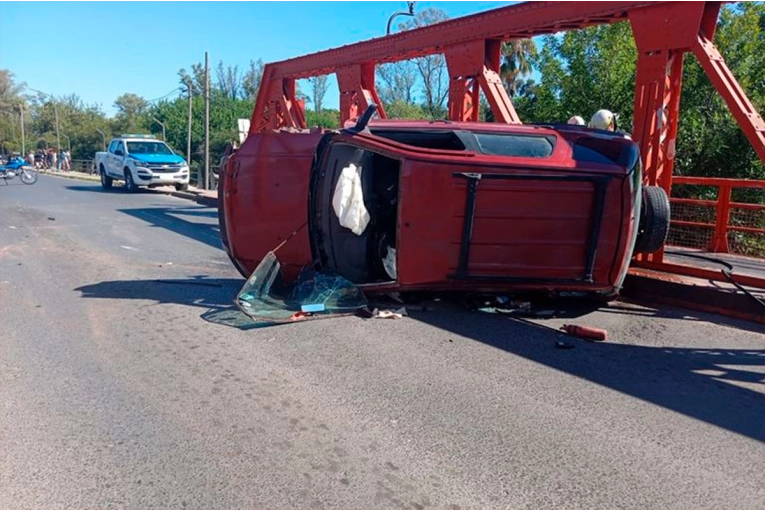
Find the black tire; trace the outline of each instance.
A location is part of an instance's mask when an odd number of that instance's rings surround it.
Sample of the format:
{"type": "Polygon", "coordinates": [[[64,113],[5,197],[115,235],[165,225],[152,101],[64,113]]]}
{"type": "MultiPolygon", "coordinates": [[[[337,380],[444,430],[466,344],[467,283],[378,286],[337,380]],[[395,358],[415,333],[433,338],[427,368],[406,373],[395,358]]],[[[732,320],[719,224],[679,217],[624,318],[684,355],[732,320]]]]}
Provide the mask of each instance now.
{"type": "Polygon", "coordinates": [[[670,203],[669,198],[663,188],[655,186],[644,186],[642,192],[642,207],[637,239],[635,247],[635,253],[654,253],[661,249],[665,242],[669,231],[670,223],[670,203]]]}
{"type": "Polygon", "coordinates": [[[106,190],[110,190],[113,184],[113,180],[111,177],[107,176],[103,165],[99,165],[99,171],[102,188],[106,190]]]}
{"type": "Polygon", "coordinates": [[[188,183],[176,183],[175,185],[175,189],[178,191],[187,191],[189,186],[188,183]]]}
{"type": "Polygon", "coordinates": [[[127,192],[133,193],[137,191],[138,187],[135,183],[133,179],[132,174],[128,168],[124,169],[125,184],[125,188],[127,192]]]}
{"type": "Polygon", "coordinates": [[[23,183],[27,185],[31,185],[36,183],[38,179],[38,174],[36,170],[30,170],[22,168],[19,175],[20,179],[23,183]]]}

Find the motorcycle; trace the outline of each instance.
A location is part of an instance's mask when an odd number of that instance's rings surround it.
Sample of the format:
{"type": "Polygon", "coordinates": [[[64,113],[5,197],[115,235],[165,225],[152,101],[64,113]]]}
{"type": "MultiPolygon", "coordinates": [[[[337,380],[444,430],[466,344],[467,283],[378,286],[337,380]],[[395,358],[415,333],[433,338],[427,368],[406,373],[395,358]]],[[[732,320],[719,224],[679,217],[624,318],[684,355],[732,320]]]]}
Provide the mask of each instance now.
{"type": "Polygon", "coordinates": [[[12,158],[6,165],[0,166],[0,178],[4,179],[5,183],[14,178],[18,175],[22,183],[29,185],[36,183],[38,179],[38,174],[36,170],[30,168],[22,158],[12,158]]]}

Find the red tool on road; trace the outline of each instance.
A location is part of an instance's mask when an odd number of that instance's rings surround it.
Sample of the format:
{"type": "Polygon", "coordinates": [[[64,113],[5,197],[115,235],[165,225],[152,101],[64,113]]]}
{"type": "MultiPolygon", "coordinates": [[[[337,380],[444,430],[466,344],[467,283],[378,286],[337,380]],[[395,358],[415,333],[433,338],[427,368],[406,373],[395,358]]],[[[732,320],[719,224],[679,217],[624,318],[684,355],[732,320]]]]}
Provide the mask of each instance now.
{"type": "Polygon", "coordinates": [[[605,341],[607,338],[607,331],[605,330],[586,326],[570,325],[565,325],[560,328],[570,335],[594,341],[605,341]]]}

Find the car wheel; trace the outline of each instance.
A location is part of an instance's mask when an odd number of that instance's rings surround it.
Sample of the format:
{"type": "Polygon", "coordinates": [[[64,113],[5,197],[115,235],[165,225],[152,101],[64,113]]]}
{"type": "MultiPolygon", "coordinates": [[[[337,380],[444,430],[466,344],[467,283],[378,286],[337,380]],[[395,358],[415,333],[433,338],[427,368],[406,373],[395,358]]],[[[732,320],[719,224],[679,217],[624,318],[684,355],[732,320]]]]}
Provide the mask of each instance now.
{"type": "Polygon", "coordinates": [[[189,186],[188,183],[176,183],[175,185],[175,189],[178,191],[187,191],[189,186]]]}
{"type": "Polygon", "coordinates": [[[670,205],[669,198],[663,188],[656,186],[644,186],[642,192],[642,204],[638,235],[635,247],[635,253],[654,253],[661,249],[665,242],[669,231],[670,223],[670,205]]]}
{"type": "Polygon", "coordinates": [[[125,179],[125,187],[127,191],[132,193],[133,192],[137,191],[137,187],[134,181],[131,173],[129,169],[126,168],[124,171],[125,179]]]}
{"type": "Polygon", "coordinates": [[[103,165],[101,165],[99,169],[100,177],[101,184],[104,189],[107,190],[111,189],[113,184],[113,179],[106,175],[103,165]]]}

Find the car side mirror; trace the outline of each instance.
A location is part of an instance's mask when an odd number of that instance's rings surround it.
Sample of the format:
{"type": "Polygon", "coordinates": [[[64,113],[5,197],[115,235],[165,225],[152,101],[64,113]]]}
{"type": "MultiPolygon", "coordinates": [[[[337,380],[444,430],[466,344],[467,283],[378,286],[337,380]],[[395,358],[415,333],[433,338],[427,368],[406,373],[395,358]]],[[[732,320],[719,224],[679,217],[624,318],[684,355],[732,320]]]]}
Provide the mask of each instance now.
{"type": "Polygon", "coordinates": [[[122,156],[123,155],[123,151],[120,149],[116,149],[118,150],[115,150],[114,154],[118,156],[122,156]]]}

